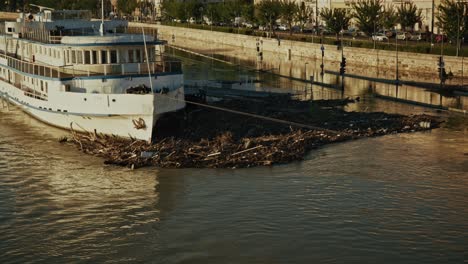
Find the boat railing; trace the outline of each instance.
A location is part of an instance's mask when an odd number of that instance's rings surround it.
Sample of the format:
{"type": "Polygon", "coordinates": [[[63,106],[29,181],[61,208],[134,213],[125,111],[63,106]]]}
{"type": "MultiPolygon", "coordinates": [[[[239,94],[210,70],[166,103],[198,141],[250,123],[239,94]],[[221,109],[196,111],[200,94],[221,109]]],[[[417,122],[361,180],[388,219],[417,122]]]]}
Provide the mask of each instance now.
{"type": "Polygon", "coordinates": [[[163,73],[176,73],[182,71],[182,66],[180,61],[158,61],[147,63],[148,62],[137,63],[115,64],[104,64],[86,65],[86,69],[84,69],[79,65],[73,65],[65,66],[61,67],[62,71],[67,74],[74,76],[95,76],[100,75],[108,76],[127,75],[163,73]]]}
{"type": "Polygon", "coordinates": [[[21,72],[52,78],[65,78],[89,76],[112,76],[127,75],[163,73],[174,73],[181,72],[182,69],[180,61],[163,61],[135,63],[117,64],[106,64],[86,65],[86,71],[78,65],[55,66],[51,66],[24,61],[4,54],[0,54],[0,63],[4,64],[21,72]]]}
{"type": "Polygon", "coordinates": [[[36,75],[53,78],[58,78],[71,77],[61,71],[60,67],[43,65],[29,62],[18,59],[4,54],[0,54],[0,63],[4,64],[21,72],[27,73],[29,74],[36,75]]]}
{"type": "Polygon", "coordinates": [[[22,83],[19,84],[11,81],[10,79],[6,79],[2,77],[0,77],[0,80],[8,83],[14,86],[20,90],[23,91],[24,95],[25,95],[29,97],[45,101],[49,100],[48,99],[47,95],[37,91],[35,89],[28,87],[22,83]]]}

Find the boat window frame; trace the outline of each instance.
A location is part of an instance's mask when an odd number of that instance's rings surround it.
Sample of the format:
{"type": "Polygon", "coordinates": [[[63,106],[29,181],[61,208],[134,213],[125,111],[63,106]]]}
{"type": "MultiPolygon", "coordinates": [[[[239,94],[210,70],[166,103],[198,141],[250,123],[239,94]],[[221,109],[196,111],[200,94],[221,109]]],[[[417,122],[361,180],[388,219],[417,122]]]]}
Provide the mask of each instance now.
{"type": "Polygon", "coordinates": [[[91,51],[89,50],[84,50],[84,59],[83,64],[91,64],[91,51]]]}
{"type": "Polygon", "coordinates": [[[101,64],[107,64],[107,50],[100,50],[100,58],[101,64]]]}

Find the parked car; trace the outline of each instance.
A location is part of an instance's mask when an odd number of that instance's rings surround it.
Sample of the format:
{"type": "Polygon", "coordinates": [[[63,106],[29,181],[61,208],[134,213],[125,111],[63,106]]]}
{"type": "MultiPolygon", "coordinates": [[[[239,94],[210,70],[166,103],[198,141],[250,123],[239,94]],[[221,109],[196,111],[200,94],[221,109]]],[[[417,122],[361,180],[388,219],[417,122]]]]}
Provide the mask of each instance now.
{"type": "Polygon", "coordinates": [[[387,30],[385,31],[384,32],[384,33],[388,38],[395,37],[397,33],[395,30],[387,30]]]}
{"type": "Polygon", "coordinates": [[[255,26],[251,23],[247,22],[243,22],[242,25],[243,26],[247,28],[252,28],[255,26]]]}
{"type": "Polygon", "coordinates": [[[446,35],[436,34],[438,35],[434,35],[434,38],[437,43],[442,42],[442,40],[445,42],[448,40],[446,35]]]}
{"type": "Polygon", "coordinates": [[[341,29],[340,34],[342,34],[346,36],[355,36],[357,33],[356,29],[352,28],[346,30],[342,30],[341,29]]]}
{"type": "Polygon", "coordinates": [[[380,41],[380,42],[384,41],[388,41],[388,37],[385,34],[379,33],[375,34],[373,34],[372,37],[373,40],[376,41],[380,41]]]}
{"type": "Polygon", "coordinates": [[[301,31],[301,30],[300,26],[296,26],[298,25],[292,27],[292,31],[296,33],[300,33],[301,31]]]}
{"type": "Polygon", "coordinates": [[[327,35],[331,34],[331,32],[328,28],[321,26],[318,28],[319,35],[320,34],[327,35]]]}
{"type": "Polygon", "coordinates": [[[278,28],[278,30],[285,31],[290,29],[285,25],[279,25],[278,28]]]}
{"type": "Polygon", "coordinates": [[[414,40],[419,41],[423,39],[422,34],[420,33],[413,33],[409,38],[409,40],[414,40]]]}
{"type": "Polygon", "coordinates": [[[406,40],[410,38],[411,34],[407,32],[398,32],[396,36],[397,39],[400,40],[406,40]]]}
{"type": "Polygon", "coordinates": [[[357,31],[357,34],[355,35],[363,37],[367,37],[367,34],[365,32],[361,31],[357,31]]]}

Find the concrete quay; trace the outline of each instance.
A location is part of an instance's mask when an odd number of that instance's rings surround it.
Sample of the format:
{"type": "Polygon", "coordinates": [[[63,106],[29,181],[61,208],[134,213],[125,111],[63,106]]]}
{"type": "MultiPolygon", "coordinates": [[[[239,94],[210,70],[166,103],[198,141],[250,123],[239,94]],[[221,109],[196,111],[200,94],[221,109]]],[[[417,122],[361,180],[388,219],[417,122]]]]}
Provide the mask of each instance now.
{"type": "MultiPolygon", "coordinates": [[[[309,79],[320,67],[322,57],[321,44],[266,38],[229,33],[170,26],[140,23],[129,23],[133,27],[154,27],[158,29],[158,34],[171,45],[206,54],[224,55],[228,58],[243,60],[264,70],[275,69],[282,75],[303,79],[309,79]],[[259,52],[262,52],[262,59],[259,58],[259,52]]],[[[396,51],[348,47],[344,46],[344,55],[347,60],[347,73],[358,74],[380,78],[396,79],[396,51]]],[[[398,52],[398,78],[403,79],[435,83],[439,83],[438,70],[439,55],[403,52],[398,52]]],[[[449,56],[444,56],[446,71],[453,73],[454,78],[448,82],[452,84],[468,84],[468,60],[461,57],[449,56]],[[461,81],[463,76],[465,80],[461,81]]],[[[324,68],[330,70],[338,70],[341,59],[342,51],[337,49],[336,45],[324,45],[324,68]]]]}

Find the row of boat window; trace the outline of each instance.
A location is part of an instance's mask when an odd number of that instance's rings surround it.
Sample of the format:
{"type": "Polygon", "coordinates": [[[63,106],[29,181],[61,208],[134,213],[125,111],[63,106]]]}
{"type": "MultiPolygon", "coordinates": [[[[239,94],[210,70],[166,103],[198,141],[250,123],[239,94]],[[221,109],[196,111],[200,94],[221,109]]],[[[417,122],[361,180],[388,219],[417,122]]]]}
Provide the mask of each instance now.
{"type": "MultiPolygon", "coordinates": [[[[23,84],[31,84],[33,88],[34,87],[40,88],[40,91],[46,93],[48,93],[48,81],[36,79],[37,78],[32,78],[28,76],[23,76],[23,84]]],[[[11,74],[4,68],[1,69],[2,77],[8,79],[8,74],[11,74]]]]}
{"type": "Polygon", "coordinates": [[[43,80],[40,80],[26,76],[23,76],[23,81],[27,83],[29,83],[39,88],[40,87],[41,92],[49,93],[48,92],[48,82],[43,80]]]}
{"type": "MultiPolygon", "coordinates": [[[[35,46],[35,50],[36,54],[40,54],[52,57],[52,58],[63,59],[63,55],[67,64],[104,64],[127,63],[136,63],[145,62],[145,58],[144,49],[130,49],[120,50],[116,49],[82,50],[69,49],[65,51],[58,49],[40,46],[35,46]]],[[[153,49],[148,49],[148,56],[152,62],[155,54],[153,49]]]]}

